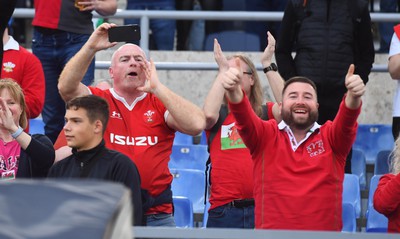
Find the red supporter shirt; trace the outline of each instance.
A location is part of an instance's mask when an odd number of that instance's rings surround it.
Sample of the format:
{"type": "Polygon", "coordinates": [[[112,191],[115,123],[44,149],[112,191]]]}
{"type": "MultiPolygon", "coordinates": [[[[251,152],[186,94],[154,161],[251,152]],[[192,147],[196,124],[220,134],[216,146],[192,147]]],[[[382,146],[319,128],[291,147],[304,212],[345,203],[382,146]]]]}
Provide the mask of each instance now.
{"type": "Polygon", "coordinates": [[[45,89],[45,82],[43,69],[41,63],[37,57],[22,47],[11,37],[4,47],[4,53],[2,65],[2,78],[11,78],[19,84],[23,90],[27,107],[28,118],[35,118],[39,116],[44,105],[45,89]]]}
{"type": "MultiPolygon", "coordinates": [[[[211,205],[210,210],[228,203],[236,199],[244,199],[253,198],[253,164],[250,153],[240,136],[235,125],[235,120],[232,114],[229,113],[213,139],[210,149],[211,160],[212,168],[210,176],[211,178],[211,192],[209,201],[211,205]]],[[[268,108],[269,118],[273,118],[272,113],[272,108],[273,104],[268,104],[268,108]]],[[[208,139],[210,135],[210,130],[206,130],[208,139]]]]}
{"type": "MultiPolygon", "coordinates": [[[[103,90],[93,87],[89,87],[92,94],[100,96],[104,98],[108,101],[110,108],[110,115],[108,125],[104,135],[104,139],[108,148],[116,150],[130,157],[135,163],[138,169],[141,179],[141,187],[149,191],[152,196],[157,196],[171,184],[173,178],[168,167],[175,131],[167,126],[166,119],[168,113],[165,107],[154,95],[146,93],[141,97],[137,98],[133,104],[129,106],[124,99],[116,94],[113,89],[107,90],[103,90]]],[[[165,204],[150,209],[147,214],[163,212],[168,213],[172,213],[172,204],[165,204]]]]}
{"type": "Polygon", "coordinates": [[[379,212],[385,215],[388,219],[388,232],[396,233],[400,233],[400,174],[395,175],[393,174],[386,174],[381,177],[374,195],[374,199],[373,204],[375,209],[379,212]]]}
{"type": "Polygon", "coordinates": [[[255,222],[256,228],[271,229],[318,230],[340,231],[342,227],[342,190],[346,157],[355,139],[357,127],[357,118],[361,109],[353,110],[346,108],[343,101],[334,122],[329,121],[319,128],[317,123],[313,128],[313,132],[309,132],[307,137],[294,148],[291,142],[287,127],[278,126],[276,120],[263,121],[256,116],[252,110],[247,99],[239,103],[229,105],[236,119],[239,132],[250,151],[254,162],[254,170],[255,222]]]}
{"type": "Polygon", "coordinates": [[[34,2],[35,14],[32,23],[33,26],[37,26],[52,29],[56,29],[79,34],[90,34],[93,32],[93,28],[92,15],[91,11],[79,11],[79,9],[74,6],[74,0],[35,0],[34,2]]]}

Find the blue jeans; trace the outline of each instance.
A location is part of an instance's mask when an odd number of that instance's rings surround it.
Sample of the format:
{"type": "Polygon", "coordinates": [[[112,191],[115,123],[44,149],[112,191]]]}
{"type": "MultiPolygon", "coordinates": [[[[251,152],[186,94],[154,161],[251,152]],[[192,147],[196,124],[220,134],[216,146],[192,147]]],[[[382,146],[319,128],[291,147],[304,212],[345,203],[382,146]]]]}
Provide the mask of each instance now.
{"type": "MultiPolygon", "coordinates": [[[[175,33],[176,27],[176,21],[172,19],[152,19],[149,26],[152,32],[152,36],[157,50],[173,50],[174,46],[175,33]]],[[[169,3],[163,4],[154,4],[156,3],[137,4],[128,0],[126,10],[146,10],[144,9],[152,10],[175,10],[175,4],[173,0],[170,5],[169,3]]],[[[140,19],[126,19],[123,24],[140,24],[140,19]]],[[[138,41],[133,43],[138,44],[138,41]]]]}
{"type": "MultiPolygon", "coordinates": [[[[90,35],[77,34],[66,32],[60,32],[53,34],[43,34],[35,29],[33,33],[32,46],[33,53],[38,57],[42,64],[45,76],[45,103],[42,113],[42,117],[45,124],[45,133],[52,141],[54,143],[63,127],[65,122],[64,120],[65,112],[65,103],[62,99],[58,91],[57,85],[59,76],[67,62],[79,51],[86,42],[90,35]]],[[[90,85],[93,81],[94,77],[94,60],[93,60],[82,82],[86,85],[90,85]]]]}
{"type": "Polygon", "coordinates": [[[146,218],[147,226],[162,227],[176,227],[175,221],[173,216],[171,215],[173,214],[153,214],[149,215],[146,215],[146,218]]]}
{"type": "Polygon", "coordinates": [[[252,206],[241,208],[237,208],[230,205],[224,205],[213,209],[209,211],[208,216],[207,224],[206,228],[251,228],[251,229],[255,227],[254,220],[254,206],[252,206]]]}
{"type": "MultiPolygon", "coordinates": [[[[379,25],[380,41],[380,47],[379,52],[386,53],[388,53],[393,33],[394,33],[394,29],[393,28],[395,24],[394,22],[381,22],[377,25],[379,25]]],[[[381,0],[380,3],[380,12],[384,12],[393,13],[397,12],[398,5],[398,1],[396,0],[381,0]]]]}

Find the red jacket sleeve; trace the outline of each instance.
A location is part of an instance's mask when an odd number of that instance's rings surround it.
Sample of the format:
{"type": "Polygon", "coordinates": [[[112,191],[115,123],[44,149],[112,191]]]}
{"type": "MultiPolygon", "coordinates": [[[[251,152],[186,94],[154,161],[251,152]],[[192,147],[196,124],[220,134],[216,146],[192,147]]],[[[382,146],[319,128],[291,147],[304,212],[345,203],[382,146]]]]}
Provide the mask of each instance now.
{"type": "Polygon", "coordinates": [[[379,212],[387,216],[394,212],[399,207],[400,201],[400,174],[395,175],[391,174],[387,174],[382,176],[379,182],[376,190],[374,194],[373,203],[375,209],[379,212]]]}
{"type": "MultiPolygon", "coordinates": [[[[34,55],[26,51],[26,60],[24,64],[23,70],[22,79],[19,83],[24,92],[27,109],[27,114],[28,118],[34,118],[38,117],[42,110],[44,105],[45,95],[45,81],[43,69],[41,64],[38,58],[34,55]]],[[[19,49],[22,51],[27,49],[19,49]]]]}

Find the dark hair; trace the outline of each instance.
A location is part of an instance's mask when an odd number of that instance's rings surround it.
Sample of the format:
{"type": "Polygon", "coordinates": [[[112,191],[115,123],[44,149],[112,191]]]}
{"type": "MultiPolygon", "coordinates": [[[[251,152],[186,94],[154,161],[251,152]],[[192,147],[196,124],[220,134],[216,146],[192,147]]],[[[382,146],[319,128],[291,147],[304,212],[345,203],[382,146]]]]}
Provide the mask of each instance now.
{"type": "Polygon", "coordinates": [[[66,110],[70,109],[77,110],[80,108],[85,109],[90,122],[92,123],[96,120],[100,120],[102,122],[103,126],[103,134],[104,132],[108,122],[109,116],[109,106],[106,100],[98,96],[94,95],[85,95],[87,96],[78,97],[71,100],[66,103],[66,110]]]}
{"type": "Polygon", "coordinates": [[[282,92],[282,96],[283,95],[285,91],[290,84],[298,82],[303,83],[305,83],[311,85],[315,91],[316,95],[317,93],[317,88],[314,82],[309,79],[309,78],[301,76],[295,76],[286,81],[283,88],[282,92]]]}

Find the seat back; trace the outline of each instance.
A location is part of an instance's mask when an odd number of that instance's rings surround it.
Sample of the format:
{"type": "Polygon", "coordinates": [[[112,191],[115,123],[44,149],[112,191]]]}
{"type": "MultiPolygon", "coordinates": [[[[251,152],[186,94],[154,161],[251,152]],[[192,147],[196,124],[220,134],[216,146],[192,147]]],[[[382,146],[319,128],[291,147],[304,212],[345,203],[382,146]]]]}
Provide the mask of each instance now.
{"type": "Polygon", "coordinates": [[[352,174],[354,174],[358,176],[359,177],[360,189],[362,190],[366,190],[367,185],[366,184],[366,160],[365,155],[361,150],[357,149],[353,149],[352,154],[351,164],[352,174]]]}
{"type": "Polygon", "coordinates": [[[209,51],[213,51],[214,39],[216,38],[220,44],[223,51],[253,51],[258,52],[260,47],[260,41],[258,36],[254,34],[248,33],[244,31],[224,31],[210,34],[206,37],[204,50],[209,51]]]}
{"type": "Polygon", "coordinates": [[[44,123],[42,119],[43,118],[36,118],[32,119],[29,119],[29,133],[32,134],[44,134],[44,123]]]}
{"type": "Polygon", "coordinates": [[[189,145],[193,144],[193,136],[179,132],[178,131],[175,133],[175,137],[173,142],[174,146],[175,144],[182,145],[189,145]]]}
{"type": "Polygon", "coordinates": [[[343,199],[343,203],[349,203],[353,205],[356,213],[356,217],[360,219],[361,211],[361,196],[359,183],[359,179],[357,175],[349,174],[345,174],[344,180],[343,183],[343,193],[342,195],[343,199]]]}
{"type": "Polygon", "coordinates": [[[173,196],[174,213],[174,217],[175,221],[177,227],[186,228],[193,228],[194,223],[193,212],[193,205],[191,201],[191,200],[186,197],[178,196],[173,196]]]}
{"type": "Polygon", "coordinates": [[[374,175],[381,175],[389,173],[390,157],[391,151],[389,150],[381,150],[377,155],[374,165],[374,175]]]}
{"type": "Polygon", "coordinates": [[[375,175],[371,178],[369,190],[368,205],[366,215],[366,232],[387,232],[388,224],[388,219],[382,214],[381,214],[374,209],[373,204],[373,197],[378,184],[379,180],[382,175],[375,175]]]}
{"type": "Polygon", "coordinates": [[[172,187],[173,196],[181,196],[189,198],[193,204],[193,209],[194,213],[203,213],[204,209],[204,199],[205,179],[205,175],[204,171],[191,169],[170,169],[171,173],[174,177],[173,179],[171,189],[172,187]]]}
{"type": "Polygon", "coordinates": [[[54,179],[43,180],[17,179],[18,180],[1,181],[0,186],[0,223],[1,227],[0,238],[55,238],[59,239],[82,238],[107,238],[111,239],[124,238],[134,238],[132,234],[132,207],[130,190],[121,184],[102,180],[54,179]]]}
{"type": "Polygon", "coordinates": [[[356,218],[356,214],[354,206],[350,203],[343,203],[342,206],[342,217],[343,225],[342,232],[356,232],[357,227],[356,218]]]}
{"type": "Polygon", "coordinates": [[[379,151],[386,150],[393,150],[394,142],[392,134],[391,125],[375,124],[360,124],[358,127],[356,139],[352,148],[359,149],[365,153],[366,159],[367,164],[374,164],[377,155],[379,151]]]}
{"type": "Polygon", "coordinates": [[[205,165],[209,155],[206,145],[173,145],[172,148],[171,161],[170,159],[169,166],[171,168],[179,168],[190,169],[205,170],[205,165]]]}
{"type": "Polygon", "coordinates": [[[202,228],[206,228],[208,219],[208,211],[211,205],[209,201],[210,200],[206,200],[206,202],[204,210],[203,217],[202,228]]]}

